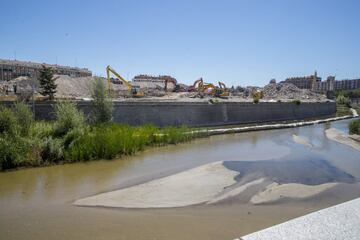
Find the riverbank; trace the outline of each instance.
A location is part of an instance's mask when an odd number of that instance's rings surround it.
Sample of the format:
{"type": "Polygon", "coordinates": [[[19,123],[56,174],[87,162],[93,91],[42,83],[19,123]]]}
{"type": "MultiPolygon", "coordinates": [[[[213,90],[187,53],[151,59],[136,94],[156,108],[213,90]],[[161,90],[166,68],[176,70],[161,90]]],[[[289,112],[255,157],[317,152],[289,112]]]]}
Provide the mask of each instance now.
{"type": "Polygon", "coordinates": [[[206,133],[206,135],[214,135],[223,134],[236,133],[252,131],[271,130],[276,129],[291,128],[318,124],[336,121],[348,119],[355,118],[358,116],[356,115],[344,115],[346,116],[337,117],[333,117],[315,120],[302,121],[286,123],[282,123],[264,124],[257,125],[243,126],[235,127],[219,128],[213,129],[197,130],[191,132],[193,133],[206,133]]]}
{"type": "MultiPolygon", "coordinates": [[[[193,130],[187,127],[165,127],[161,128],[150,125],[136,127],[114,123],[97,126],[93,126],[86,124],[83,117],[78,118],[79,113],[76,109],[74,104],[69,116],[65,116],[65,123],[46,121],[37,121],[30,124],[28,135],[11,137],[8,133],[2,136],[0,143],[0,152],[2,156],[0,159],[0,170],[14,169],[28,167],[46,166],[57,164],[104,159],[112,159],[126,155],[130,155],[143,150],[145,147],[158,146],[169,144],[176,144],[182,142],[189,141],[195,138],[223,134],[298,127],[335,121],[352,118],[357,116],[355,109],[352,115],[322,119],[305,121],[293,121],[289,123],[283,123],[261,124],[232,127],[209,129],[197,129],[193,130]],[[67,129],[61,129],[59,135],[59,127],[67,129]]],[[[293,135],[294,141],[303,141],[298,137],[293,135]]],[[[64,115],[69,114],[69,111],[64,111],[64,115]]]]}
{"type": "Polygon", "coordinates": [[[228,134],[196,139],[176,145],[168,145],[160,147],[149,147],[132,156],[123,156],[119,159],[94,161],[20,170],[0,173],[0,206],[2,210],[0,217],[0,238],[17,240],[29,238],[43,240],[50,238],[54,240],[67,239],[116,239],[120,238],[142,240],[155,239],[162,240],[171,239],[178,240],[182,239],[197,240],[233,239],[320,209],[360,197],[360,185],[343,183],[309,198],[283,198],[278,201],[256,205],[248,203],[252,195],[256,194],[262,184],[272,184],[268,180],[264,182],[253,182],[257,178],[262,179],[264,175],[271,179],[277,179],[281,173],[282,184],[289,177],[292,182],[302,182],[306,184],[322,184],[322,180],[331,181],[336,182],[343,181],[343,172],[352,174],[356,179],[360,179],[360,164],[357,151],[327,139],[324,133],[325,128],[336,128],[346,132],[350,119],[323,124],[267,131],[255,131],[238,134],[228,134]],[[176,174],[208,164],[224,160],[239,161],[239,171],[247,181],[226,190],[214,204],[197,204],[182,208],[136,209],[93,207],[78,207],[71,204],[77,200],[99,194],[127,188],[176,174]],[[293,134],[309,139],[312,148],[296,143],[291,139],[293,134]],[[339,169],[336,173],[327,164],[316,162],[312,164],[315,159],[326,161],[339,169]],[[245,191],[240,188],[247,183],[245,191]],[[261,175],[255,174],[260,171],[261,175]]]}
{"type": "Polygon", "coordinates": [[[159,146],[178,143],[188,141],[201,135],[201,133],[187,134],[190,130],[188,127],[167,127],[161,128],[150,125],[146,125],[137,127],[121,124],[111,123],[110,121],[102,123],[89,123],[81,112],[79,112],[74,104],[70,102],[58,103],[56,106],[56,121],[34,121],[33,116],[30,110],[25,104],[21,103],[16,104],[13,109],[5,108],[0,108],[0,171],[28,167],[33,167],[103,159],[111,159],[118,158],[125,155],[131,155],[143,150],[147,147],[154,146],[159,146]]]}
{"type": "Polygon", "coordinates": [[[355,136],[351,137],[344,134],[340,131],[337,130],[333,128],[332,128],[325,130],[326,135],[328,138],[341,144],[343,144],[353,148],[359,151],[360,151],[360,142],[353,139],[353,138],[358,139],[355,136]]]}

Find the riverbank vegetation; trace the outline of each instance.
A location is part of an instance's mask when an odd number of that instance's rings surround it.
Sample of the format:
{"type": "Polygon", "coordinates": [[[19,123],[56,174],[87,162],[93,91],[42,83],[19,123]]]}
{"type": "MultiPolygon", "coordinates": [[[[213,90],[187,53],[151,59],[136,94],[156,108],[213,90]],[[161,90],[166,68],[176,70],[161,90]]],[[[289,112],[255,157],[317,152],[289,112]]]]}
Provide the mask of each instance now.
{"type": "Polygon", "coordinates": [[[21,102],[15,104],[12,108],[0,107],[0,170],[31,166],[40,166],[63,163],[95,160],[98,159],[112,159],[126,155],[130,155],[142,150],[148,146],[159,146],[169,144],[175,144],[191,140],[198,135],[191,133],[190,129],[186,127],[170,127],[160,128],[150,125],[135,127],[127,125],[118,124],[111,122],[112,110],[112,105],[106,92],[106,88],[99,83],[94,87],[93,102],[93,110],[89,117],[87,117],[77,109],[75,102],[57,102],[54,107],[56,117],[56,121],[34,121],[32,113],[27,104],[21,102]]]}
{"type": "Polygon", "coordinates": [[[39,166],[70,162],[87,161],[99,159],[111,159],[125,155],[130,155],[142,150],[148,146],[159,146],[169,144],[175,144],[190,140],[195,137],[195,134],[189,134],[190,129],[183,127],[170,127],[160,128],[150,125],[135,127],[127,125],[116,124],[109,122],[105,124],[92,124],[87,121],[82,113],[78,111],[75,104],[70,102],[59,102],[55,107],[57,121],[33,121],[32,114],[27,105],[23,103],[18,103],[11,109],[3,107],[0,111],[0,169],[2,170],[20,167],[33,166],[39,166]]]}
{"type": "Polygon", "coordinates": [[[355,134],[360,135],[360,120],[358,119],[359,120],[352,121],[349,125],[349,133],[351,134],[355,134]]]}

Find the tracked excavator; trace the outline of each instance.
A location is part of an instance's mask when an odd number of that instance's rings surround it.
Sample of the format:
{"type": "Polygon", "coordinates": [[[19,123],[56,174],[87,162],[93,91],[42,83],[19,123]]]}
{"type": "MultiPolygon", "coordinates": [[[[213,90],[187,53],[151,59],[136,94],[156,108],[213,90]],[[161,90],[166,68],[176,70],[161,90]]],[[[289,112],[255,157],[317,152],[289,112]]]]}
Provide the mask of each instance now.
{"type": "Polygon", "coordinates": [[[108,65],[106,68],[107,77],[109,94],[111,94],[111,82],[110,75],[111,73],[118,78],[121,82],[127,86],[130,93],[132,97],[143,97],[145,96],[144,92],[142,92],[138,86],[134,86],[129,82],[126,80],[111,67],[108,65]]]}
{"type": "Polygon", "coordinates": [[[192,84],[194,85],[189,86],[187,90],[189,92],[198,92],[199,90],[200,83],[201,84],[203,83],[203,79],[201,78],[197,80],[192,84]]]}
{"type": "Polygon", "coordinates": [[[230,94],[225,84],[219,81],[218,83],[219,87],[217,89],[216,87],[215,93],[215,97],[224,98],[230,97],[229,96],[230,94]]]}

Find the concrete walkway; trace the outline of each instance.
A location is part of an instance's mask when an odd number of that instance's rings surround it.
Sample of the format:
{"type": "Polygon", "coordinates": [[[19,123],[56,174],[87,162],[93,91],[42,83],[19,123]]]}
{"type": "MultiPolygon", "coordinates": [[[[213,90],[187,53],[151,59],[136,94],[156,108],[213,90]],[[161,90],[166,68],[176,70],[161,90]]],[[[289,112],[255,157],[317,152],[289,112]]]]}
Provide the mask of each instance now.
{"type": "Polygon", "coordinates": [[[303,216],[275,226],[241,237],[242,240],[290,240],[336,240],[341,239],[352,240],[356,240],[360,239],[360,198],[359,198],[331,207],[303,216]]]}

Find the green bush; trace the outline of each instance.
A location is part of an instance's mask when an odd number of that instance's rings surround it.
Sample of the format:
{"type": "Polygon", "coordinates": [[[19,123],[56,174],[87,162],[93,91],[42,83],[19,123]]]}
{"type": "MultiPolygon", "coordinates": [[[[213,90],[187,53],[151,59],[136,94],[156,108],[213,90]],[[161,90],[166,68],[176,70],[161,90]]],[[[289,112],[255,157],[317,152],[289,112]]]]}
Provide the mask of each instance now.
{"type": "Polygon", "coordinates": [[[47,162],[58,162],[62,161],[64,156],[63,151],[63,147],[62,140],[60,139],[49,137],[44,140],[41,153],[40,153],[43,160],[47,162]]]}
{"type": "Polygon", "coordinates": [[[195,136],[188,134],[189,129],[185,127],[178,128],[174,127],[169,127],[160,129],[150,125],[142,127],[133,127],[125,125],[112,124],[112,125],[92,127],[92,131],[87,131],[77,136],[75,141],[73,139],[66,149],[65,154],[65,160],[70,162],[73,161],[86,161],[94,159],[111,159],[121,155],[131,155],[138,151],[142,150],[147,146],[154,145],[175,144],[189,140],[195,136]]]}
{"type": "Polygon", "coordinates": [[[29,130],[29,136],[30,138],[43,139],[52,136],[54,133],[54,127],[55,123],[54,122],[40,121],[35,121],[31,126],[29,130]]]}
{"type": "Polygon", "coordinates": [[[54,133],[56,137],[60,137],[65,135],[71,130],[76,128],[80,128],[84,127],[85,123],[85,118],[83,113],[78,110],[75,103],[69,101],[66,101],[62,102],[58,102],[55,107],[56,115],[57,119],[55,125],[54,133]]]}
{"type": "Polygon", "coordinates": [[[297,105],[300,105],[301,103],[301,101],[297,99],[295,100],[292,101],[292,102],[297,105]]]}
{"type": "Polygon", "coordinates": [[[8,169],[16,167],[21,165],[21,163],[27,160],[27,154],[29,150],[29,148],[26,142],[22,139],[16,136],[5,135],[1,137],[0,138],[0,170],[8,169]]]}
{"type": "Polygon", "coordinates": [[[349,133],[352,134],[356,134],[360,135],[360,120],[354,120],[356,121],[352,121],[349,125],[349,133]]]}
{"type": "Polygon", "coordinates": [[[112,120],[113,104],[105,85],[103,81],[99,78],[98,78],[93,85],[92,94],[93,101],[92,102],[92,107],[91,122],[97,124],[110,123],[112,120]]]}
{"type": "Polygon", "coordinates": [[[18,131],[18,125],[16,117],[14,113],[11,109],[5,107],[1,107],[0,110],[0,134],[3,134],[16,135],[18,131]]]}
{"type": "Polygon", "coordinates": [[[184,127],[179,127],[181,128],[175,127],[167,127],[163,129],[162,129],[161,133],[162,135],[162,139],[161,143],[166,144],[175,144],[186,141],[191,139],[193,137],[189,134],[186,133],[189,132],[188,128],[184,127]]]}
{"type": "Polygon", "coordinates": [[[260,100],[257,96],[256,98],[253,99],[253,102],[254,104],[258,104],[260,100]]]}
{"type": "Polygon", "coordinates": [[[351,103],[350,102],[349,98],[343,95],[344,94],[339,94],[336,99],[336,103],[339,104],[347,105],[351,103]]]}
{"type": "Polygon", "coordinates": [[[23,136],[27,136],[29,133],[30,128],[33,122],[33,115],[31,111],[28,106],[24,103],[23,102],[19,102],[15,104],[14,107],[13,112],[14,110],[15,117],[19,126],[19,130],[21,135],[23,136]]]}

